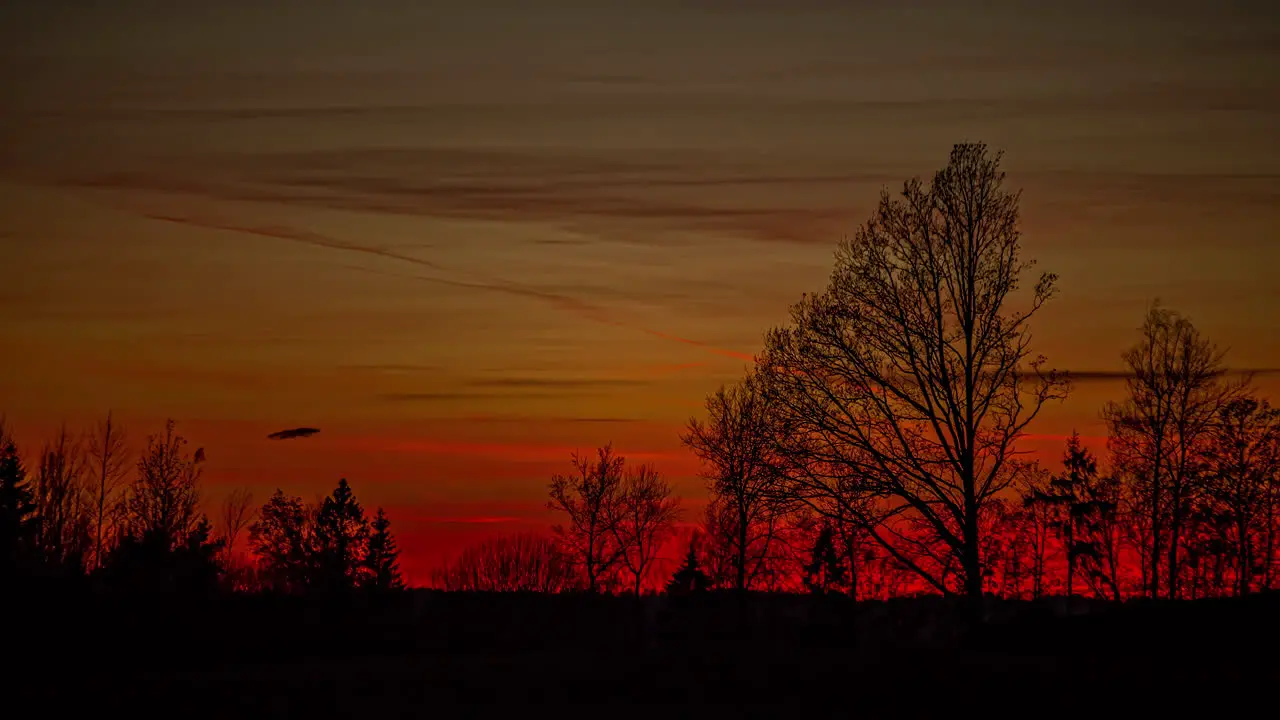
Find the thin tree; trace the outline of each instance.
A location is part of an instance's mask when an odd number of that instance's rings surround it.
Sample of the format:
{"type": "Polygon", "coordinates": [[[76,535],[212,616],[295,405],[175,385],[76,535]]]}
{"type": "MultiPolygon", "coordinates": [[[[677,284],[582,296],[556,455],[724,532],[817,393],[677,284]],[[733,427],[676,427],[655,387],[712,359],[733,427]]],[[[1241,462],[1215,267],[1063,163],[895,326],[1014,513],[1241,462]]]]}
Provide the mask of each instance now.
{"type": "Polygon", "coordinates": [[[680,439],[704,463],[702,472],[718,513],[714,530],[725,534],[712,542],[727,546],[731,555],[734,589],[745,591],[761,573],[774,548],[780,518],[788,510],[788,504],[777,492],[777,469],[771,451],[774,446],[774,431],[758,381],[750,374],[743,382],[719,389],[705,400],[707,420],[691,419],[680,439]]]}
{"type": "Polygon", "coordinates": [[[1044,358],[1031,355],[1030,319],[1054,294],[1055,275],[1041,274],[1022,307],[1014,307],[1013,296],[1032,263],[1022,259],[1018,213],[1019,193],[1006,190],[999,157],[981,144],[956,145],[947,164],[926,187],[919,179],[908,181],[897,199],[884,192],[873,217],[837,249],[834,269],[826,292],[804,298],[791,308],[791,326],[770,331],[758,363],[787,463],[792,492],[825,514],[858,512],[849,499],[870,496],[881,500],[877,514],[864,522],[872,539],[931,586],[947,594],[956,589],[945,580],[951,567],[959,568],[959,589],[972,600],[983,595],[980,524],[983,506],[1030,469],[1014,445],[1045,402],[1066,397],[1066,378],[1042,370],[1044,358]],[[916,560],[896,536],[899,516],[910,516],[955,557],[938,568],[916,560]]]}
{"type": "Polygon", "coordinates": [[[650,465],[640,465],[627,470],[618,493],[618,501],[610,510],[615,513],[609,522],[619,549],[621,564],[631,576],[632,591],[638,596],[663,544],[673,535],[676,521],[680,518],[680,499],[673,496],[670,484],[650,465]]]}
{"type": "Polygon", "coordinates": [[[115,422],[112,413],[108,412],[104,421],[100,421],[88,439],[87,446],[90,468],[94,481],[93,496],[94,528],[94,566],[101,569],[104,559],[104,530],[114,499],[115,492],[124,484],[128,465],[127,435],[124,428],[115,422]]]}
{"type": "Polygon", "coordinates": [[[1149,311],[1141,331],[1142,339],[1122,355],[1130,374],[1126,381],[1127,399],[1107,403],[1103,414],[1110,428],[1109,446],[1116,463],[1140,484],[1136,490],[1145,496],[1146,547],[1142,549],[1149,564],[1147,595],[1159,597],[1162,559],[1167,579],[1167,597],[1178,598],[1179,556],[1188,509],[1204,481],[1195,471],[1211,426],[1229,391],[1219,380],[1223,372],[1223,353],[1202,336],[1188,319],[1155,303],[1149,311]]]}
{"type": "Polygon", "coordinates": [[[596,459],[575,453],[572,458],[573,471],[568,475],[555,475],[550,483],[548,508],[566,514],[568,522],[564,525],[555,525],[552,529],[576,567],[580,569],[587,593],[596,593],[612,579],[624,553],[624,548],[617,540],[614,523],[621,514],[622,488],[625,471],[625,459],[614,452],[610,444],[598,449],[596,459]]]}

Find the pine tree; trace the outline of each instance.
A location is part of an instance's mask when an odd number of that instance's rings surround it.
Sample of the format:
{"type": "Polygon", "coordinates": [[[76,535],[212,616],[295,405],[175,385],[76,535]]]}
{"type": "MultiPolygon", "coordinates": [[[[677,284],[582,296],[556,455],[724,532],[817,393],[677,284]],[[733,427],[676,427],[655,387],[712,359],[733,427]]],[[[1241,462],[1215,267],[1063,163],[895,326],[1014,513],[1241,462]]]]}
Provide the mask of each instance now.
{"type": "Polygon", "coordinates": [[[313,532],[315,547],[315,565],[319,589],[343,591],[353,588],[356,584],[367,547],[369,527],[362,508],[356,499],[347,481],[342,478],[332,494],[324,499],[317,514],[313,532]]]}
{"type": "Polygon", "coordinates": [[[0,577],[7,576],[18,568],[34,549],[39,521],[35,499],[15,444],[0,424],[0,577]]]}
{"type": "Polygon", "coordinates": [[[846,585],[846,569],[836,548],[834,533],[830,524],[823,524],[812,550],[810,562],[804,565],[803,583],[813,594],[824,594],[830,591],[836,591],[846,585]]]}
{"type": "Polygon", "coordinates": [[[389,530],[390,520],[386,517],[383,508],[379,507],[372,523],[372,532],[368,539],[367,550],[363,563],[364,571],[363,584],[372,591],[383,592],[403,588],[403,583],[398,564],[398,551],[394,537],[389,530]]]}
{"type": "Polygon", "coordinates": [[[698,540],[696,536],[690,543],[684,562],[667,584],[666,591],[669,595],[683,595],[705,591],[710,583],[707,575],[700,567],[698,555],[698,540]]]}

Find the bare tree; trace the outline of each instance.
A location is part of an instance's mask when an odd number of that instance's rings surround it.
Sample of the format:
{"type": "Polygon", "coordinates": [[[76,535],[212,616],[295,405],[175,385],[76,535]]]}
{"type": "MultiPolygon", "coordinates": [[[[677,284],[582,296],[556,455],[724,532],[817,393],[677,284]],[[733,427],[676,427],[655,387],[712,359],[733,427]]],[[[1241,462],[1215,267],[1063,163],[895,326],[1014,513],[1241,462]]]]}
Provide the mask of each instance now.
{"type": "Polygon", "coordinates": [[[553,530],[574,564],[582,574],[586,590],[593,593],[602,589],[602,585],[611,581],[624,554],[624,548],[617,540],[614,523],[621,514],[620,509],[625,466],[625,459],[614,452],[611,445],[598,449],[596,460],[576,453],[572,457],[573,473],[554,476],[550,484],[548,508],[565,513],[569,524],[554,526],[553,530]]]}
{"type": "Polygon", "coordinates": [[[726,546],[732,563],[733,588],[746,591],[761,573],[774,548],[780,519],[787,512],[788,504],[777,491],[777,469],[771,452],[774,445],[774,432],[759,383],[750,374],[742,383],[722,388],[706,398],[707,420],[691,419],[681,439],[700,459],[714,505],[712,523],[708,523],[707,531],[718,536],[708,538],[708,545],[726,546]]]}
{"type": "Polygon", "coordinates": [[[1251,395],[1243,395],[1224,404],[1212,429],[1207,458],[1211,489],[1209,493],[1215,514],[1221,518],[1224,544],[1234,555],[1236,595],[1246,595],[1251,591],[1254,577],[1262,577],[1264,589],[1270,586],[1267,574],[1272,562],[1275,531],[1273,513],[1275,479],[1280,471],[1280,412],[1267,402],[1251,395]]]}
{"type": "Polygon", "coordinates": [[[142,538],[151,532],[172,546],[184,543],[204,518],[199,511],[200,495],[198,484],[205,455],[202,447],[189,456],[186,451],[187,440],[175,432],[175,421],[167,420],[163,434],[148,436],[146,447],[137,464],[137,477],[125,493],[123,500],[125,531],[131,537],[142,538]]]}
{"type": "Polygon", "coordinates": [[[101,569],[104,559],[104,531],[107,520],[116,492],[124,482],[128,464],[127,436],[123,427],[114,422],[112,413],[108,412],[104,421],[100,421],[88,439],[89,469],[93,476],[94,550],[94,566],[101,569]]]}
{"type": "Polygon", "coordinates": [[[1032,263],[1021,259],[1017,193],[1005,190],[999,154],[991,155],[983,144],[956,145],[948,163],[926,187],[918,178],[906,183],[899,199],[884,193],[873,217],[838,248],[829,285],[823,294],[805,297],[791,309],[791,326],[770,331],[758,365],[788,464],[790,491],[823,514],[859,512],[851,498],[879,498],[875,516],[862,518],[871,538],[938,591],[954,592],[946,577],[957,567],[962,593],[976,600],[984,593],[979,521],[984,505],[1031,468],[1014,445],[1045,402],[1066,397],[1066,379],[1041,370],[1044,360],[1031,354],[1029,321],[1054,293],[1055,275],[1041,274],[1023,308],[1012,308],[1011,298],[1032,263]],[[891,518],[910,515],[912,527],[923,527],[956,558],[936,568],[916,561],[901,543],[891,518]]]}
{"type": "Polygon", "coordinates": [[[91,520],[85,484],[86,460],[83,444],[62,425],[55,439],[45,444],[41,453],[35,485],[35,493],[40,523],[39,544],[47,560],[59,565],[82,566],[91,546],[91,520]]]}
{"type": "Polygon", "coordinates": [[[556,543],[548,538],[528,533],[491,538],[463,550],[459,556],[433,573],[434,586],[450,591],[523,592],[555,593],[570,589],[574,583],[574,569],[571,560],[562,554],[556,543]]]}
{"type": "Polygon", "coordinates": [[[252,492],[247,488],[239,488],[232,491],[225,496],[221,505],[220,530],[223,558],[224,573],[230,577],[232,586],[237,587],[243,584],[239,576],[243,575],[248,563],[241,561],[242,554],[237,552],[237,542],[241,532],[254,522],[256,513],[253,503],[252,492]]]}
{"type": "Polygon", "coordinates": [[[633,592],[638,596],[664,542],[672,536],[676,522],[680,515],[679,498],[673,497],[671,485],[650,465],[639,465],[626,471],[618,496],[618,502],[611,508],[615,515],[609,522],[620,552],[620,563],[631,575],[633,592]]]}
{"type": "Polygon", "coordinates": [[[1200,486],[1195,469],[1217,412],[1229,392],[1219,380],[1223,372],[1222,353],[1198,332],[1188,319],[1157,304],[1150,309],[1142,329],[1142,339],[1122,355],[1131,375],[1126,381],[1127,399],[1108,403],[1103,414],[1110,428],[1109,446],[1116,464],[1138,483],[1136,490],[1145,498],[1145,551],[1148,567],[1148,596],[1160,596],[1161,560],[1165,561],[1168,598],[1178,598],[1178,560],[1188,508],[1200,486]]]}

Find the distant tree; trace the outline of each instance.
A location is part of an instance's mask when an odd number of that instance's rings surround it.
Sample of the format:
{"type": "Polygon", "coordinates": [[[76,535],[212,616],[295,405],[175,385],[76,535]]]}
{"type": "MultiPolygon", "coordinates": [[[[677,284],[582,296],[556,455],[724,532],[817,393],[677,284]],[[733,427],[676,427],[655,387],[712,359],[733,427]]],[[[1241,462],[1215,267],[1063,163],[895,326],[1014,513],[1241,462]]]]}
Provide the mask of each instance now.
{"type": "Polygon", "coordinates": [[[433,585],[448,591],[511,592],[557,593],[574,588],[575,569],[571,561],[551,539],[529,533],[521,533],[516,535],[494,537],[464,549],[456,558],[442,566],[433,573],[433,585]]]}
{"type": "Polygon", "coordinates": [[[1045,521],[1049,529],[1056,535],[1066,563],[1065,580],[1065,591],[1068,598],[1074,594],[1075,569],[1083,562],[1098,563],[1098,549],[1095,539],[1095,526],[1104,520],[1104,514],[1115,511],[1113,504],[1097,497],[1101,491],[1096,457],[1082,445],[1079,435],[1074,432],[1067,442],[1062,461],[1064,472],[1050,478],[1045,485],[1033,487],[1024,502],[1035,507],[1032,514],[1037,521],[1045,521]]]}
{"type": "Polygon", "coordinates": [[[1120,402],[1109,402],[1103,412],[1110,429],[1109,445],[1116,465],[1139,485],[1134,490],[1144,496],[1146,538],[1141,548],[1149,568],[1147,595],[1159,597],[1162,559],[1166,570],[1168,598],[1178,598],[1179,554],[1192,501],[1203,490],[1204,478],[1197,468],[1212,424],[1230,391],[1218,380],[1223,372],[1223,353],[1202,336],[1187,318],[1156,305],[1149,310],[1139,342],[1122,355],[1131,375],[1126,381],[1127,398],[1120,402]]]}
{"type": "Polygon", "coordinates": [[[839,592],[847,583],[848,569],[841,554],[837,548],[836,535],[830,522],[823,522],[812,548],[809,561],[804,565],[803,583],[810,592],[819,595],[831,592],[839,592]]]}
{"type": "Polygon", "coordinates": [[[1058,515],[1058,509],[1048,499],[1052,492],[1049,488],[1049,474],[1038,470],[1026,475],[1019,491],[1025,519],[1029,553],[1028,560],[1033,599],[1038,599],[1046,593],[1047,565],[1051,551],[1050,542],[1054,535],[1054,528],[1058,515]]]}
{"type": "Polygon", "coordinates": [[[93,567],[101,567],[105,557],[104,546],[104,532],[110,528],[105,527],[117,491],[125,481],[128,462],[127,436],[123,427],[114,422],[112,414],[108,412],[105,420],[99,423],[88,439],[87,447],[88,457],[93,483],[91,504],[93,513],[94,537],[93,567]]]}
{"type": "Polygon", "coordinates": [[[612,581],[626,549],[618,542],[614,524],[621,513],[622,491],[626,460],[614,452],[610,444],[598,450],[596,460],[575,453],[572,458],[573,471],[568,475],[555,475],[550,483],[548,508],[567,515],[567,524],[554,526],[553,530],[571,561],[581,572],[586,592],[599,592],[604,585],[612,581]]]}
{"type": "Polygon", "coordinates": [[[369,528],[368,522],[346,479],[341,479],[333,492],[322,500],[312,528],[314,542],[316,582],[319,588],[328,591],[345,591],[356,587],[367,547],[369,528]]]}
{"type": "Polygon", "coordinates": [[[220,508],[220,525],[218,536],[222,549],[221,562],[226,583],[233,589],[242,589],[247,587],[250,570],[249,564],[245,561],[244,554],[237,551],[241,534],[253,521],[257,510],[253,506],[252,492],[247,488],[239,488],[232,491],[225,496],[220,508]]]}
{"type": "Polygon", "coordinates": [[[905,183],[900,199],[884,194],[872,218],[839,247],[827,291],[801,300],[792,309],[790,326],[770,331],[757,365],[787,470],[789,492],[824,514],[849,517],[856,511],[849,499],[877,497],[876,514],[863,520],[870,538],[939,592],[961,592],[975,601],[983,594],[980,523],[983,506],[1029,471],[1030,463],[1020,457],[1015,444],[1044,403],[1066,396],[1066,379],[1041,370],[1044,360],[1031,354],[1030,320],[1054,293],[1055,275],[1040,275],[1024,308],[1012,308],[1011,297],[1031,264],[1021,258],[1017,193],[1006,190],[999,156],[979,143],[955,146],[948,162],[927,187],[917,179],[905,183]],[[926,546],[951,554],[950,560],[930,556],[920,563],[913,555],[919,544],[904,546],[895,533],[909,527],[926,546]]]}
{"type": "Polygon", "coordinates": [[[151,535],[172,547],[183,545],[201,522],[199,481],[205,456],[202,447],[189,456],[186,451],[187,439],[176,433],[174,420],[168,420],[163,434],[148,436],[146,447],[137,464],[137,476],[123,495],[123,533],[136,539],[151,535]]]}
{"type": "Polygon", "coordinates": [[[755,376],[748,376],[742,383],[722,388],[706,398],[707,420],[690,419],[681,441],[700,458],[715,508],[714,527],[708,526],[708,532],[724,533],[711,542],[727,549],[732,566],[732,586],[740,591],[747,589],[765,570],[769,559],[775,552],[782,518],[790,507],[776,492],[777,470],[772,452],[775,437],[767,406],[755,376]]]}
{"type": "Polygon", "coordinates": [[[279,592],[300,593],[307,589],[314,574],[313,566],[314,560],[312,529],[314,516],[298,497],[288,496],[278,489],[261,508],[257,519],[250,527],[250,545],[259,562],[260,576],[265,586],[279,592]]]}
{"type": "Polygon", "coordinates": [[[0,578],[8,578],[28,564],[34,551],[39,529],[39,521],[35,499],[16,445],[2,417],[0,417],[0,578]]]}
{"type": "Polygon", "coordinates": [[[62,425],[55,439],[45,444],[41,453],[35,483],[35,494],[40,527],[38,541],[43,559],[52,566],[75,573],[83,570],[86,558],[92,549],[93,520],[85,478],[86,465],[83,444],[62,425]]]}
{"type": "Polygon", "coordinates": [[[618,493],[617,502],[610,508],[615,515],[609,519],[620,554],[620,564],[631,575],[632,592],[638,596],[663,544],[671,537],[680,514],[679,498],[673,497],[671,487],[651,465],[640,465],[626,471],[618,493]]]}
{"type": "Polygon", "coordinates": [[[367,549],[363,562],[364,575],[362,581],[364,587],[379,592],[383,592],[403,588],[403,583],[398,563],[398,551],[394,537],[390,531],[390,521],[386,516],[383,508],[379,507],[371,525],[372,531],[368,538],[367,549]]]}
{"type": "Polygon", "coordinates": [[[1245,394],[1223,403],[1212,429],[1206,456],[1210,487],[1208,495],[1214,517],[1221,519],[1223,549],[1232,555],[1236,574],[1234,591],[1238,596],[1250,593],[1256,577],[1264,588],[1271,588],[1270,571],[1274,563],[1276,482],[1280,469],[1280,410],[1251,394],[1245,394]]]}
{"type": "Polygon", "coordinates": [[[699,559],[699,536],[695,533],[688,546],[683,564],[677,570],[667,584],[665,592],[669,595],[680,596],[703,592],[709,588],[709,579],[706,573],[701,569],[699,559]]]}

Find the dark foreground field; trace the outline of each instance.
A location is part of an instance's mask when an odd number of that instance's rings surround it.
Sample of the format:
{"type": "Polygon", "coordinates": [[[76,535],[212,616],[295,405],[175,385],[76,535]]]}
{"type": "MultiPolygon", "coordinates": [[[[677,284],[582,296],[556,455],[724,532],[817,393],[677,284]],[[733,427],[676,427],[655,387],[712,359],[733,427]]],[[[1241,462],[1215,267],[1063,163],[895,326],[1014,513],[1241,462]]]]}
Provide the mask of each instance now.
{"type": "Polygon", "coordinates": [[[47,698],[53,717],[83,710],[173,717],[586,716],[599,717],[760,715],[791,718],[800,713],[834,717],[936,714],[967,718],[973,708],[987,715],[1147,716],[1157,708],[1209,708],[1209,717],[1249,703],[1274,709],[1280,690],[1280,602],[1275,598],[1171,604],[1081,605],[1068,614],[1063,603],[996,603],[979,624],[968,624],[961,607],[935,598],[849,605],[796,596],[714,597],[685,601],[552,597],[418,596],[391,602],[319,605],[262,598],[222,600],[180,613],[151,604],[113,600],[80,612],[59,640],[29,637],[26,667],[15,676],[27,691],[47,698]],[[89,629],[110,617],[119,625],[89,629]]]}

